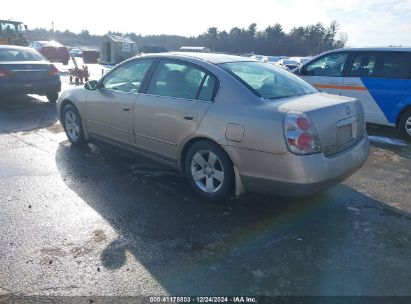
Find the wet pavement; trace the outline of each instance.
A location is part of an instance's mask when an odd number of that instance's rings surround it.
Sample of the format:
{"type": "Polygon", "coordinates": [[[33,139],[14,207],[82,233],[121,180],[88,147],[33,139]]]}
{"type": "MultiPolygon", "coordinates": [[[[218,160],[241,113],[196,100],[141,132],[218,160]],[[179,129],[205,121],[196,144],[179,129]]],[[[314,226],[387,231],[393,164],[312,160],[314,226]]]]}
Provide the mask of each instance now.
{"type": "Polygon", "coordinates": [[[183,176],[168,168],[138,156],[98,143],[79,148],[70,144],[56,118],[54,105],[46,102],[44,97],[32,96],[0,100],[0,294],[39,295],[269,295],[411,295],[411,145],[393,137],[392,129],[370,126],[371,154],[365,166],[342,184],[307,199],[290,199],[250,194],[218,204],[206,203],[191,192],[183,176]]]}

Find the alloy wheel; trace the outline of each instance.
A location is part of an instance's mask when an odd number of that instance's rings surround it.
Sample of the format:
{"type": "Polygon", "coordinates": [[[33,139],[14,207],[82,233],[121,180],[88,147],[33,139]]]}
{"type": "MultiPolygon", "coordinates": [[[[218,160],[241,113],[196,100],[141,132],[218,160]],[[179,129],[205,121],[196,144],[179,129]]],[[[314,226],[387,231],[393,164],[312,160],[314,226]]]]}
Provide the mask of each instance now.
{"type": "Polygon", "coordinates": [[[411,116],[409,116],[405,123],[405,125],[404,125],[406,133],[410,136],[411,136],[411,116]]]}
{"type": "Polygon", "coordinates": [[[224,180],[224,170],[221,162],[217,155],[211,151],[204,150],[200,150],[194,154],[191,163],[191,173],[195,183],[202,191],[209,193],[214,193],[220,190],[223,184],[224,180]]]}
{"type": "Polygon", "coordinates": [[[79,139],[80,135],[80,125],[79,120],[77,116],[73,111],[69,110],[65,113],[65,121],[64,119],[66,131],[71,140],[76,141],[79,139]]]}

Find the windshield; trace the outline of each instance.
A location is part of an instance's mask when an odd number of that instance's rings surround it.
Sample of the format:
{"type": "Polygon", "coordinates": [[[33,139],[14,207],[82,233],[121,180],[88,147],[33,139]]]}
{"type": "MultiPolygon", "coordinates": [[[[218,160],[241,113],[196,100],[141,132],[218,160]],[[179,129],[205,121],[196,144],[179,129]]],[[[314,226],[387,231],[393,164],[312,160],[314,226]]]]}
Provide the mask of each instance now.
{"type": "Polygon", "coordinates": [[[43,61],[47,60],[40,54],[33,50],[17,49],[0,49],[0,61],[43,61]]]}
{"type": "Polygon", "coordinates": [[[232,63],[226,63],[219,65],[224,69],[237,78],[253,91],[256,95],[269,99],[275,99],[309,94],[318,92],[316,89],[298,77],[288,72],[273,66],[273,65],[256,62],[234,62],[232,63]]]}
{"type": "Polygon", "coordinates": [[[21,23],[9,21],[0,21],[0,34],[3,32],[9,34],[14,34],[19,33],[23,31],[23,27],[21,23]]]}

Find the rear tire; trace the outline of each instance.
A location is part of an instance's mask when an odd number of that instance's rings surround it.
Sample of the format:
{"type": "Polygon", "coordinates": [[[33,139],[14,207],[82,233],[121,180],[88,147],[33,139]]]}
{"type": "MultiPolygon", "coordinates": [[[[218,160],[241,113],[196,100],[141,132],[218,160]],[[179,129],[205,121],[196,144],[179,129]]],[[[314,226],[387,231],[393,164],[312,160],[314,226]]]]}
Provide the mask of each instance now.
{"type": "Polygon", "coordinates": [[[206,140],[202,140],[193,144],[189,149],[185,158],[185,172],[190,185],[194,191],[206,200],[214,202],[223,200],[231,196],[234,191],[234,174],[233,165],[230,159],[223,149],[213,142],[206,140]]]}
{"type": "Polygon", "coordinates": [[[51,93],[47,93],[46,96],[49,102],[55,103],[57,101],[58,97],[58,92],[49,92],[51,93]]]}
{"type": "Polygon", "coordinates": [[[409,109],[404,112],[404,113],[401,114],[397,127],[398,131],[403,138],[408,141],[411,141],[411,109],[409,109]]]}
{"type": "Polygon", "coordinates": [[[75,106],[70,103],[63,108],[61,120],[63,124],[64,129],[68,139],[71,143],[77,145],[85,143],[84,132],[83,132],[81,116],[75,106]]]}

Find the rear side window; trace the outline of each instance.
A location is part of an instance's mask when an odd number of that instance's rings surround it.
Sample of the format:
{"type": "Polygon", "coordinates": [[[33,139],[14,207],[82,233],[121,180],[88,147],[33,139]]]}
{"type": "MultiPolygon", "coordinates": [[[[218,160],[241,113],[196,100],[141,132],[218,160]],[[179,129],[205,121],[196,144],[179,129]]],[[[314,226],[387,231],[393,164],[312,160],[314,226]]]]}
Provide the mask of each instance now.
{"type": "Polygon", "coordinates": [[[355,56],[350,71],[350,77],[355,77],[387,78],[392,79],[405,79],[409,78],[411,70],[411,54],[406,52],[394,52],[389,51],[385,52],[358,52],[355,56]]]}
{"type": "Polygon", "coordinates": [[[362,53],[357,53],[357,54],[354,58],[353,63],[350,70],[350,74],[348,74],[352,77],[369,77],[374,74],[375,70],[377,57],[375,53],[371,53],[361,52],[362,53]]]}
{"type": "Polygon", "coordinates": [[[208,74],[204,81],[203,85],[200,90],[198,97],[198,99],[206,101],[211,101],[213,97],[217,83],[215,78],[209,75],[208,74]]]}
{"type": "Polygon", "coordinates": [[[164,96],[211,101],[215,92],[216,81],[214,77],[199,69],[188,64],[173,61],[161,60],[156,68],[148,86],[147,93],[155,95],[164,96]]]}
{"type": "Polygon", "coordinates": [[[341,52],[339,53],[331,53],[323,56],[313,61],[305,66],[302,72],[302,75],[309,76],[319,76],[338,77],[342,77],[343,75],[344,68],[348,58],[348,52],[341,52]]]}

